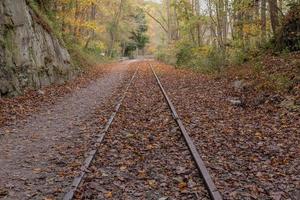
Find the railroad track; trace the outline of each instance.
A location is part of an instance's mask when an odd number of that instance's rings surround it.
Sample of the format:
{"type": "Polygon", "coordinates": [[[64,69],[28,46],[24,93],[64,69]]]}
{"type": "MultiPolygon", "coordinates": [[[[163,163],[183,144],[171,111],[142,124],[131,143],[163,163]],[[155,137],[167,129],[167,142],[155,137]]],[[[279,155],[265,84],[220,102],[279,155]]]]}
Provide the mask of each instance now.
{"type": "MultiPolygon", "coordinates": [[[[215,200],[221,200],[222,198],[201,158],[199,153],[196,148],[192,140],[186,130],[180,118],[177,113],[175,108],[162,85],[162,84],[151,64],[146,67],[151,69],[152,73],[155,78],[155,81],[159,88],[149,88],[149,91],[154,91],[149,97],[154,94],[158,95],[159,91],[163,96],[161,99],[157,99],[157,101],[154,105],[161,107],[165,106],[166,108],[164,112],[170,112],[171,111],[173,119],[173,122],[168,122],[168,118],[166,113],[163,114],[165,115],[161,118],[167,119],[160,123],[166,126],[175,126],[171,124],[175,121],[180,131],[179,137],[183,138],[184,140],[183,144],[178,141],[178,146],[175,154],[169,150],[172,146],[167,147],[164,149],[154,150],[160,147],[167,143],[168,143],[169,137],[175,141],[179,139],[175,137],[175,133],[159,135],[158,138],[152,138],[152,135],[149,135],[150,139],[146,141],[147,144],[151,143],[147,149],[139,149],[141,147],[136,145],[142,140],[140,139],[128,139],[132,141],[131,148],[136,146],[141,152],[145,152],[153,159],[145,162],[143,156],[139,155],[142,161],[151,165],[152,160],[156,160],[152,162],[157,165],[157,159],[159,159],[156,154],[161,154],[161,156],[167,158],[167,163],[173,163],[174,159],[176,163],[177,156],[180,158],[177,165],[182,165],[184,169],[191,167],[187,163],[183,163],[182,159],[186,159],[186,155],[186,151],[189,151],[190,157],[187,158],[189,160],[193,159],[193,163],[196,167],[196,169],[190,168],[190,171],[194,171],[188,176],[193,177],[198,176],[194,174],[197,169],[203,182],[199,181],[198,185],[204,184],[207,193],[210,199],[215,200]],[[156,141],[160,139],[165,141],[161,143],[154,143],[150,141],[154,140],[156,141]],[[183,149],[184,142],[187,145],[187,150],[183,149]],[[166,155],[164,151],[168,152],[166,155]],[[147,152],[154,152],[156,153],[149,153],[147,152]],[[169,107],[169,111],[166,111],[168,109],[169,107]]],[[[73,181],[69,191],[64,195],[64,200],[69,200],[74,199],[76,193],[80,189],[85,190],[81,188],[88,173],[90,168],[93,161],[96,163],[95,158],[105,137],[118,113],[124,101],[125,97],[135,92],[142,93],[135,88],[130,92],[129,91],[140,70],[139,66],[134,73],[125,90],[120,100],[117,104],[113,112],[104,129],[97,137],[95,144],[91,148],[86,159],[85,160],[80,173],[73,181]]],[[[151,114],[152,110],[148,108],[144,108],[149,101],[145,98],[144,102],[139,105],[134,105],[131,107],[137,107],[137,113],[139,109],[146,110],[145,113],[151,114]]],[[[143,88],[149,86],[151,82],[148,73],[146,71],[142,71],[140,75],[149,80],[148,81],[139,83],[143,88]]],[[[169,166],[163,165],[161,166],[167,174],[172,174],[175,166],[169,166]]],[[[123,137],[113,136],[118,138],[108,139],[112,141],[121,141],[123,137]]],[[[109,164],[112,160],[103,160],[99,159],[101,164],[105,163],[109,164]]],[[[120,126],[126,125],[126,120],[129,116],[124,116],[123,121],[120,126]]],[[[153,180],[149,181],[150,186],[155,187],[156,182],[153,180]]],[[[150,94],[140,94],[140,97],[137,93],[136,99],[149,95],[150,94]]],[[[145,137],[145,134],[143,135],[137,133],[135,137],[145,137]]],[[[105,144],[106,152],[112,146],[105,144]]],[[[142,199],[141,194],[137,194],[136,199],[142,199]]],[[[151,120],[145,119],[145,122],[151,124],[152,122],[151,120]]],[[[130,152],[126,154],[134,154],[137,149],[134,151],[130,152]]],[[[127,124],[127,126],[132,127],[136,125],[127,124]]],[[[107,198],[111,198],[111,194],[109,192],[107,198]]],[[[126,167],[121,167],[121,170],[126,170],[126,167]]],[[[195,193],[197,199],[200,198],[198,194],[195,193]]],[[[166,129],[165,128],[158,130],[162,132],[166,129]]],[[[135,162],[135,164],[130,165],[140,165],[135,162]]],[[[185,187],[182,183],[180,187],[185,187]]],[[[117,144],[117,146],[122,146],[121,144],[117,144]]],[[[200,186],[198,190],[202,191],[200,186]]],[[[153,116],[157,116],[155,112],[153,116]]],[[[115,131],[120,133],[120,130],[115,131]]],[[[152,170],[157,170],[152,167],[152,170]]],[[[88,189],[91,186],[87,186],[88,189]]],[[[130,178],[128,176],[128,181],[130,178]]],[[[127,106],[130,107],[131,105],[127,106]]]]}

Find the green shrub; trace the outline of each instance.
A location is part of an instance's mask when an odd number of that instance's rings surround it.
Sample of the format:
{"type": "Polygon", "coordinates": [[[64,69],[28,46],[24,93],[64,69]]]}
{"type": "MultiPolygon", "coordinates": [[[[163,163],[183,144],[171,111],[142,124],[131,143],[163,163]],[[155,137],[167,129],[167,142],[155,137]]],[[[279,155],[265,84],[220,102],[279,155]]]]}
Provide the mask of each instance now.
{"type": "Polygon", "coordinates": [[[180,43],[178,46],[177,44],[178,52],[176,56],[177,58],[177,66],[182,67],[188,67],[198,71],[200,71],[204,73],[213,73],[219,71],[221,67],[222,66],[226,64],[224,57],[224,53],[215,48],[208,46],[203,46],[199,47],[191,45],[190,44],[180,43]]]}
{"type": "Polygon", "coordinates": [[[177,61],[176,55],[177,53],[177,49],[173,46],[175,45],[169,44],[171,45],[161,46],[159,47],[155,55],[158,60],[164,62],[168,64],[175,65],[176,65],[177,61]]]}
{"type": "Polygon", "coordinates": [[[214,73],[220,71],[222,66],[226,65],[225,54],[217,48],[215,48],[208,46],[203,46],[199,47],[192,44],[188,41],[177,41],[177,44],[171,44],[167,46],[161,46],[156,53],[156,57],[157,59],[166,63],[174,65],[180,68],[189,68],[206,73],[214,73]]]}
{"type": "Polygon", "coordinates": [[[288,77],[284,75],[280,74],[272,74],[269,76],[269,80],[273,88],[274,89],[278,91],[286,91],[290,88],[293,83],[291,79],[288,77]]]}
{"type": "Polygon", "coordinates": [[[236,65],[240,65],[244,63],[246,60],[247,62],[248,56],[247,58],[247,53],[242,49],[236,48],[238,49],[233,49],[229,51],[229,58],[230,64],[236,65]]]}
{"type": "Polygon", "coordinates": [[[188,43],[181,42],[183,43],[179,43],[176,45],[176,49],[178,49],[178,52],[176,54],[176,65],[179,66],[193,67],[194,64],[191,64],[194,62],[195,58],[194,46],[188,43]]]}

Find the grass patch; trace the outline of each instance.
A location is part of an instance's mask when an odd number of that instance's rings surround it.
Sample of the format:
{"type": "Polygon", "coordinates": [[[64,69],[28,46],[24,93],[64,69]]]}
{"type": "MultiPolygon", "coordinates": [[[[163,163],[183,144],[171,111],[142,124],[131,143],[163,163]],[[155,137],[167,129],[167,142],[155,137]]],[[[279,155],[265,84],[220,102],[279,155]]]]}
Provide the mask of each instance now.
{"type": "Polygon", "coordinates": [[[268,84],[271,89],[280,92],[288,92],[291,87],[292,87],[293,83],[293,81],[288,77],[282,74],[270,74],[268,78],[268,84]]]}

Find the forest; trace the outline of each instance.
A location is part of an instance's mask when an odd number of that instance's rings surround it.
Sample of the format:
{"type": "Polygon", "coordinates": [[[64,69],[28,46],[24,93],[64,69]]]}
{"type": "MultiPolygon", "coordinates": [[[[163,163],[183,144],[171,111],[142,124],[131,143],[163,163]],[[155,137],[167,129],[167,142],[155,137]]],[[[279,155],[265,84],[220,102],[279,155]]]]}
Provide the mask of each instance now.
{"type": "Polygon", "coordinates": [[[179,66],[198,67],[205,71],[218,70],[223,66],[234,64],[240,64],[270,49],[276,51],[299,51],[299,0],[245,0],[241,1],[229,0],[166,0],[159,2],[132,0],[112,1],[98,0],[54,0],[50,1],[36,0],[28,0],[30,4],[52,30],[60,38],[72,49],[79,47],[85,54],[100,54],[111,58],[119,56],[127,56],[149,54],[155,54],[157,58],[179,66]],[[73,44],[77,47],[72,48],[73,44]]]}
{"type": "Polygon", "coordinates": [[[300,116],[300,0],[0,0],[0,199],[36,199],[47,200],[62,199],[66,200],[81,199],[116,199],[167,200],[171,199],[214,200],[230,199],[235,200],[300,200],[299,176],[300,116]]]}

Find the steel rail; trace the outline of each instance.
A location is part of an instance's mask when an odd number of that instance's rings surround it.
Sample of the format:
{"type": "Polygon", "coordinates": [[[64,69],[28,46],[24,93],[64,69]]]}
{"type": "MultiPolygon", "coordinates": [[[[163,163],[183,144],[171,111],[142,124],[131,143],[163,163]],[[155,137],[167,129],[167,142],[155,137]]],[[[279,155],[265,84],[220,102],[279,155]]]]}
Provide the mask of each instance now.
{"type": "Polygon", "coordinates": [[[117,105],[116,105],[114,110],[105,126],[105,128],[96,137],[97,139],[92,148],[87,155],[88,155],[85,160],[84,163],[81,168],[81,173],[80,171],[79,175],[74,178],[72,183],[70,189],[64,196],[63,200],[72,200],[74,197],[75,193],[82,182],[88,170],[98,151],[98,147],[102,142],[111,125],[125,98],[130,86],[135,78],[139,69],[139,67],[137,67],[137,68],[126,88],[120,100],[117,105]]]}
{"type": "Polygon", "coordinates": [[[155,72],[151,63],[149,63],[150,67],[163,94],[168,104],[169,108],[170,108],[174,119],[180,128],[181,132],[190,151],[196,164],[199,171],[204,181],[206,187],[212,200],[222,200],[222,197],[220,193],[214,183],[198,151],[187,131],[181,120],[178,115],[174,106],[163,87],[161,82],[159,78],[155,72]]]}

